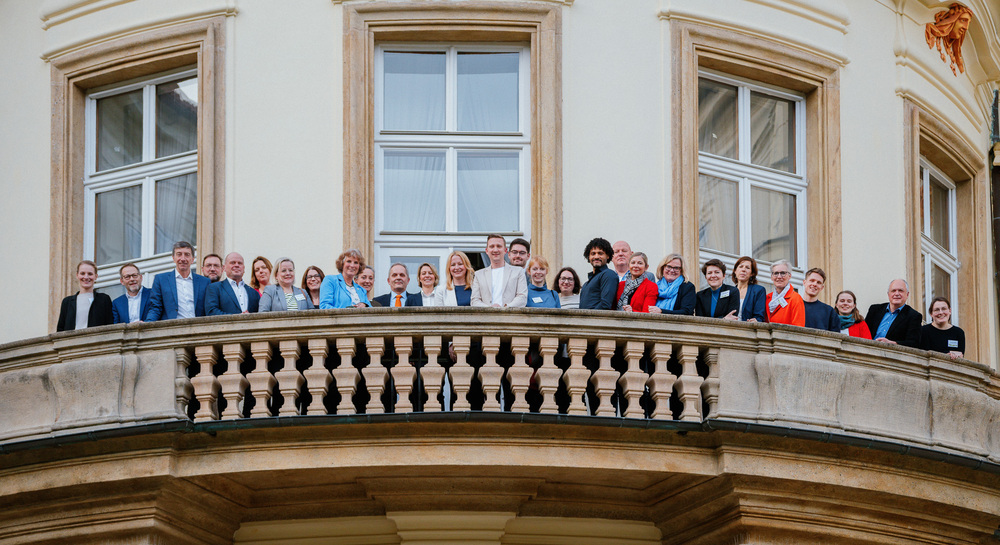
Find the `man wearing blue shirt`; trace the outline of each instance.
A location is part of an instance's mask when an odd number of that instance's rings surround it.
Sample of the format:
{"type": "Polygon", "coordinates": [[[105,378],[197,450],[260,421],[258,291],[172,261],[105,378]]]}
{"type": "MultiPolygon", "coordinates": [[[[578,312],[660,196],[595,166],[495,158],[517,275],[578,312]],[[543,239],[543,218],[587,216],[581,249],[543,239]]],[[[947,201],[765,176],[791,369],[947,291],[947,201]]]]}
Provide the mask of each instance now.
{"type": "Polygon", "coordinates": [[[869,309],[865,320],[868,327],[876,341],[918,348],[920,341],[921,314],[906,304],[909,294],[908,285],[904,279],[896,279],[890,283],[888,291],[889,302],[872,305],[869,309]]]}

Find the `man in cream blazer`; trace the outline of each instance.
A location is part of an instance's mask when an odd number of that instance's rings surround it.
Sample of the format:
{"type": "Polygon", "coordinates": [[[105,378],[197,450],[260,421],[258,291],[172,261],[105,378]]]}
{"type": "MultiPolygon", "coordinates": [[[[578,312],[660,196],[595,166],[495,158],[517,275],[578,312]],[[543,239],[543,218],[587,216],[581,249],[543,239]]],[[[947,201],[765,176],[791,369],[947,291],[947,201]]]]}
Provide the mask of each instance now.
{"type": "Polygon", "coordinates": [[[527,283],[524,268],[505,263],[504,258],[507,251],[505,239],[499,235],[488,235],[487,240],[486,252],[490,260],[490,266],[479,270],[475,272],[471,297],[471,306],[478,307],[494,307],[498,308],[513,307],[525,307],[527,300],[527,283]]]}

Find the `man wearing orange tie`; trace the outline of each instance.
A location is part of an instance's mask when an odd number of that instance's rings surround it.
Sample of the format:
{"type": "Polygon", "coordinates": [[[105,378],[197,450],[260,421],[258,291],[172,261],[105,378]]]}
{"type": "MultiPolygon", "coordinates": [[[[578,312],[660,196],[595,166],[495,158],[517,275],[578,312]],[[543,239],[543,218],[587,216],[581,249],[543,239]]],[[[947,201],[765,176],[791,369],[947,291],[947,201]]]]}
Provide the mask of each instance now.
{"type": "Polygon", "coordinates": [[[385,294],[374,298],[374,301],[379,303],[384,307],[401,307],[422,306],[422,297],[420,293],[407,293],[406,290],[410,280],[406,266],[401,263],[394,263],[390,268],[389,275],[387,280],[391,290],[390,294],[385,294]]]}

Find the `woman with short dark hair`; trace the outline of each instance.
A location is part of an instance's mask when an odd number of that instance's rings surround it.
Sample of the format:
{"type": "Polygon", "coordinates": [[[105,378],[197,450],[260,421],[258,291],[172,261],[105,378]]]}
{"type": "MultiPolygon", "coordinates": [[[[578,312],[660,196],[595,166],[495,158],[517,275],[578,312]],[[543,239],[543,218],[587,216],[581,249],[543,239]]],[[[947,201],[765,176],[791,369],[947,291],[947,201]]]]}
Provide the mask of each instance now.
{"type": "Polygon", "coordinates": [[[557,274],[555,278],[556,287],[559,294],[560,304],[560,308],[565,309],[579,309],[579,295],[581,287],[581,283],[578,275],[572,267],[563,267],[557,274]]]}
{"type": "Polygon", "coordinates": [[[732,320],[738,320],[739,304],[739,292],[737,288],[724,283],[726,268],[725,264],[719,259],[710,259],[702,266],[701,270],[707,281],[709,287],[697,293],[694,315],[732,320]]]}
{"type": "Polygon", "coordinates": [[[951,313],[950,301],[946,298],[940,296],[933,299],[929,307],[929,313],[932,319],[931,323],[922,326],[920,348],[927,350],[948,354],[952,359],[963,358],[965,350],[965,335],[963,329],[950,323],[951,313]]]}

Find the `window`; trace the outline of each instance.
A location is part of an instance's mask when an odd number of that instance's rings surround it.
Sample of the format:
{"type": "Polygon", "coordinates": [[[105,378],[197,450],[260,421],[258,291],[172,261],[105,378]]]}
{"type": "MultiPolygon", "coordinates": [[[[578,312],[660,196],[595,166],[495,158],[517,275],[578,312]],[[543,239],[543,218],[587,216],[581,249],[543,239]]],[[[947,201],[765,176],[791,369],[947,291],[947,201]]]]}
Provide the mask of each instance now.
{"type": "Polygon", "coordinates": [[[192,68],[138,81],[93,90],[88,94],[86,104],[86,147],[84,189],[84,258],[95,260],[99,269],[99,287],[112,294],[121,291],[116,270],[125,262],[137,262],[151,284],[152,274],[172,267],[170,256],[172,244],[177,240],[195,241],[197,230],[197,167],[198,83],[197,70],[192,68]]]}
{"type": "Polygon", "coordinates": [[[959,318],[957,293],[958,273],[960,265],[957,255],[956,186],[946,175],[922,158],[920,162],[920,213],[921,225],[920,248],[923,277],[923,298],[925,308],[934,297],[942,296],[948,298],[952,306],[952,323],[958,325],[959,318]]]}
{"type": "Polygon", "coordinates": [[[386,272],[393,261],[407,263],[414,286],[417,266],[426,260],[441,270],[445,257],[454,249],[477,252],[484,247],[484,234],[491,233],[529,237],[531,146],[529,94],[529,49],[519,46],[381,44],[375,58],[375,269],[386,272]]]}
{"type": "Polygon", "coordinates": [[[766,283],[770,263],[784,258],[793,264],[793,282],[801,283],[806,262],[805,227],[807,181],[805,175],[804,135],[805,101],[799,94],[709,71],[701,71],[698,80],[698,226],[699,256],[702,263],[714,257],[732,266],[740,255],[754,256],[761,267],[760,281],[766,283]]]}

